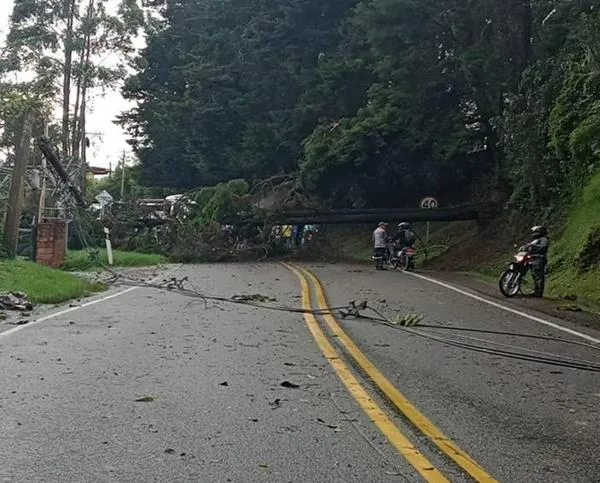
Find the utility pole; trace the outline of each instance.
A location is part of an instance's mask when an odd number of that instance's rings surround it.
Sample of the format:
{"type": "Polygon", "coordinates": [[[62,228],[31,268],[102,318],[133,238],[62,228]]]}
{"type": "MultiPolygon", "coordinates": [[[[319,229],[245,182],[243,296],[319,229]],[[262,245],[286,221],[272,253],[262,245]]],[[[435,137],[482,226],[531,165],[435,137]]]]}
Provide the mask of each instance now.
{"type": "Polygon", "coordinates": [[[23,115],[23,124],[20,137],[15,149],[15,158],[12,176],[12,180],[5,226],[5,242],[8,252],[9,258],[15,258],[18,244],[20,222],[23,203],[23,179],[30,153],[34,116],[32,111],[28,110],[23,115]]]}
{"type": "Polygon", "coordinates": [[[125,151],[123,151],[122,156],[121,166],[122,172],[121,180],[120,197],[121,201],[123,201],[124,195],[125,174],[125,160],[126,158],[125,151]]]}

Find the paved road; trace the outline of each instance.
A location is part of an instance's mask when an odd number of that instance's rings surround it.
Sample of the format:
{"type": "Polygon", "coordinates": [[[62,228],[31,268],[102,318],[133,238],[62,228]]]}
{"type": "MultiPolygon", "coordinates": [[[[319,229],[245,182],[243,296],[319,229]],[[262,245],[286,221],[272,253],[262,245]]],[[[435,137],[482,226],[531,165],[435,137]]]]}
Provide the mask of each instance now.
{"type": "MultiPolygon", "coordinates": [[[[336,336],[315,343],[302,314],[261,310],[243,306],[208,303],[152,289],[139,289],[0,335],[0,480],[5,481],[227,481],[238,482],[261,481],[473,481],[463,467],[455,463],[394,405],[336,336]],[[401,436],[418,449],[397,444],[401,436]],[[361,389],[373,399],[359,399],[361,389]],[[340,357],[322,356],[336,350],[340,357]]],[[[363,321],[345,319],[339,323],[364,356],[431,423],[495,480],[515,482],[595,482],[600,480],[599,376],[467,352],[363,321]]],[[[332,307],[356,298],[367,298],[390,316],[398,309],[422,313],[428,323],[498,329],[575,338],[550,327],[485,304],[429,282],[397,273],[374,273],[365,268],[337,265],[311,267],[323,282],[332,307]]],[[[259,293],[277,298],[278,303],[299,307],[303,301],[297,276],[280,265],[234,265],[183,267],[176,276],[187,276],[202,291],[226,295],[259,293]]],[[[541,350],[600,360],[600,356],[588,349],[534,340],[520,343],[541,350]]],[[[318,321],[330,336],[330,328],[321,317],[318,321]]],[[[313,290],[312,305],[317,306],[317,292],[313,290]]],[[[585,329],[591,337],[600,336],[591,329],[585,329]]]]}

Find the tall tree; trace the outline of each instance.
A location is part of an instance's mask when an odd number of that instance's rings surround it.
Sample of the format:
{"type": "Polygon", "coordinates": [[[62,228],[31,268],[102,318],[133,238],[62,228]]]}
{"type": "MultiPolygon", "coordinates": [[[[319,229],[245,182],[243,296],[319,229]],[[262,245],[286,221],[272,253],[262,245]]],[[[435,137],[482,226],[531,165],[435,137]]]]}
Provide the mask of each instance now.
{"type": "Polygon", "coordinates": [[[336,50],[340,35],[339,26],[352,1],[325,4],[311,0],[294,0],[274,1],[252,0],[242,4],[230,0],[218,3],[207,0],[193,0],[185,3],[167,1],[162,8],[164,21],[157,30],[150,33],[148,45],[137,64],[138,74],[129,80],[125,90],[126,97],[137,100],[139,106],[123,118],[133,138],[134,146],[140,157],[146,182],[183,187],[214,183],[237,177],[265,176],[281,170],[294,170],[303,139],[314,126],[306,123],[307,111],[300,101],[310,87],[320,58],[336,50]]]}
{"type": "Polygon", "coordinates": [[[112,86],[117,79],[123,78],[127,56],[133,52],[132,40],[143,24],[143,13],[136,0],[122,0],[116,10],[107,8],[108,0],[15,0],[3,66],[5,72],[35,72],[37,85],[45,89],[44,94],[50,104],[59,96],[61,109],[61,156],[68,162],[76,164],[84,143],[85,117],[89,89],[95,87],[112,86]],[[109,55],[118,58],[117,62],[110,65],[103,64],[109,55]]]}

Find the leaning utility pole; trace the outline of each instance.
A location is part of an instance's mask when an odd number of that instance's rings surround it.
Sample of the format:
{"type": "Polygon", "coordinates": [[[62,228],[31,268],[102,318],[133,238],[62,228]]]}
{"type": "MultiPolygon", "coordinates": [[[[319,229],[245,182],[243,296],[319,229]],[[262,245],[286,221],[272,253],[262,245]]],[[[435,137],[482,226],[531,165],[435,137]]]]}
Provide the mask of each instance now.
{"type": "Polygon", "coordinates": [[[15,149],[15,158],[12,176],[12,180],[5,226],[5,242],[9,257],[13,259],[16,255],[18,243],[20,222],[23,203],[23,180],[29,158],[31,145],[31,141],[34,119],[34,115],[32,111],[28,110],[23,114],[23,124],[20,137],[15,149]]]}

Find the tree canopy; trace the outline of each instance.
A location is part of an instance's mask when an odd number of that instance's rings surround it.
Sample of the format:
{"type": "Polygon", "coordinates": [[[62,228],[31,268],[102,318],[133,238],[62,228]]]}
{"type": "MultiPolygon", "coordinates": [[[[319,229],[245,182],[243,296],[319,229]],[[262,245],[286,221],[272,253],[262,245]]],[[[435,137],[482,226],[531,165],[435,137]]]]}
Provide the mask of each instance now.
{"type": "Polygon", "coordinates": [[[466,201],[478,195],[508,201],[521,210],[549,207],[576,192],[597,168],[598,133],[600,129],[598,13],[593,1],[527,0],[344,0],[335,3],[312,0],[264,1],[156,0],[153,5],[159,14],[147,27],[147,46],[135,62],[135,74],[127,80],[123,94],[138,105],[122,117],[141,162],[141,176],[147,184],[185,188],[213,185],[241,177],[250,182],[280,173],[294,173],[305,190],[341,206],[413,205],[422,195],[439,195],[446,203],[466,201]]]}

